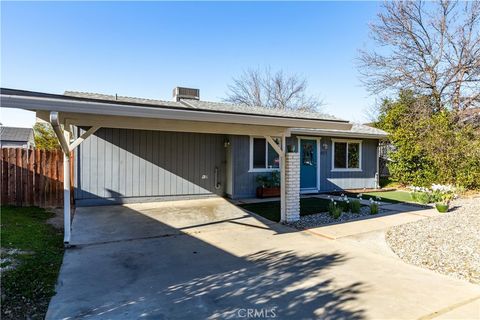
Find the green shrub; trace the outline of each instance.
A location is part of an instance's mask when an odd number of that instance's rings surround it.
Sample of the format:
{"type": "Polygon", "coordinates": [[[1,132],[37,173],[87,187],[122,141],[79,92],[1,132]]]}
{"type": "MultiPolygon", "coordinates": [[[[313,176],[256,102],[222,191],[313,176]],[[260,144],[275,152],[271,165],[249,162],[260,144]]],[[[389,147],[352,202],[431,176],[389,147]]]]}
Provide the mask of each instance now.
{"type": "Polygon", "coordinates": [[[328,209],[330,216],[331,216],[335,219],[337,219],[341,216],[342,210],[341,206],[336,202],[332,201],[329,204],[328,209]]]}
{"type": "Polygon", "coordinates": [[[260,187],[266,188],[270,188],[279,187],[280,185],[280,173],[277,171],[272,171],[270,174],[266,175],[258,175],[256,178],[257,185],[260,187]]]}
{"type": "Polygon", "coordinates": [[[342,211],[345,212],[349,212],[350,208],[350,204],[348,200],[346,201],[338,201],[337,204],[342,211]]]}
{"type": "Polygon", "coordinates": [[[410,192],[410,194],[412,201],[417,202],[418,202],[417,195],[417,193],[415,192],[410,192]]]}
{"type": "Polygon", "coordinates": [[[480,132],[475,125],[461,122],[463,118],[454,110],[450,110],[447,105],[439,107],[432,104],[432,100],[427,96],[418,95],[409,90],[401,91],[397,99],[393,100],[388,99],[384,101],[380,107],[380,113],[375,126],[388,132],[390,142],[393,147],[389,154],[388,167],[391,179],[404,185],[429,186],[434,183],[445,184],[451,184],[469,189],[480,189],[480,132]]]}
{"type": "Polygon", "coordinates": [[[335,201],[331,201],[328,206],[328,211],[330,215],[332,215],[335,207],[337,205],[333,202],[335,201]]]}
{"type": "Polygon", "coordinates": [[[335,207],[332,213],[332,217],[335,219],[337,219],[341,216],[342,210],[340,207],[336,207],[336,209],[335,207]]]}
{"type": "Polygon", "coordinates": [[[371,203],[370,204],[370,214],[373,215],[374,215],[379,213],[379,207],[378,203],[374,202],[373,202],[371,203]]]}
{"type": "Polygon", "coordinates": [[[428,204],[432,202],[433,202],[433,197],[431,193],[425,192],[415,192],[416,194],[415,198],[417,199],[416,201],[422,204],[428,204]]]}
{"type": "Polygon", "coordinates": [[[350,202],[350,208],[351,212],[356,213],[360,213],[360,210],[361,206],[360,201],[355,199],[350,202]]]}

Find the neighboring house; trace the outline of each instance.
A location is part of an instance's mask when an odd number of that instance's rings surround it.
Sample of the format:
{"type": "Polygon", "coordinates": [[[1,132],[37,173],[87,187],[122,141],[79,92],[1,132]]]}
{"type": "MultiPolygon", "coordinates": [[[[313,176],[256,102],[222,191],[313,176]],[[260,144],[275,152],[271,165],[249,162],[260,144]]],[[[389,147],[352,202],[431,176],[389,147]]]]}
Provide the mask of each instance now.
{"type": "Polygon", "coordinates": [[[313,193],[344,189],[373,188],[378,187],[378,144],[387,135],[384,131],[340,119],[323,113],[277,110],[199,100],[199,89],[175,88],[173,101],[165,101],[76,92],[67,92],[61,95],[6,89],[1,90],[2,106],[35,111],[38,118],[51,122],[65,153],[75,148],[76,157],[74,181],[76,206],[183,198],[202,195],[216,194],[236,199],[255,196],[257,174],[265,174],[283,167],[282,220],[289,220],[283,213],[289,210],[298,211],[297,205],[300,193],[313,193]],[[73,143],[67,138],[71,134],[77,139],[73,143]]]}
{"type": "Polygon", "coordinates": [[[34,136],[34,132],[32,128],[28,128],[10,127],[0,126],[0,148],[23,148],[30,149],[35,147],[34,136]]]}

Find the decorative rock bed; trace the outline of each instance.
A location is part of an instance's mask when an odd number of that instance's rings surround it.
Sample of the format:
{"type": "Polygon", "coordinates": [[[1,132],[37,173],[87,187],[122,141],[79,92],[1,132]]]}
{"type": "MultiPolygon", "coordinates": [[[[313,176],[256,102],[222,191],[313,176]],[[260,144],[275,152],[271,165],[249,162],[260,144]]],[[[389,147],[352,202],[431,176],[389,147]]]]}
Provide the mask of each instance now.
{"type": "Polygon", "coordinates": [[[454,210],[448,213],[441,213],[436,217],[394,227],[387,231],[386,238],[387,242],[395,253],[406,262],[474,283],[480,284],[480,198],[458,200],[452,203],[454,210]]]}
{"type": "Polygon", "coordinates": [[[288,223],[288,225],[292,226],[298,229],[306,229],[331,224],[345,222],[367,217],[374,217],[380,215],[389,211],[381,208],[379,208],[379,214],[375,215],[370,215],[370,208],[367,206],[362,206],[359,213],[346,212],[342,212],[341,216],[337,219],[335,219],[327,212],[323,212],[309,215],[301,216],[299,221],[288,223]]]}

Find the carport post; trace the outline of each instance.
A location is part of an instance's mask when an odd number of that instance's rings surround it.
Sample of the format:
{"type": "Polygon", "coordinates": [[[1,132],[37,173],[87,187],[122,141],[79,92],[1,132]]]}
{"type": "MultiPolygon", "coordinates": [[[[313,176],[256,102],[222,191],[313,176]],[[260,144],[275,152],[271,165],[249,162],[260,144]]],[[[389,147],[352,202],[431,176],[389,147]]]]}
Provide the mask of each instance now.
{"type": "Polygon", "coordinates": [[[71,234],[71,217],[70,194],[71,193],[70,186],[71,179],[70,174],[70,152],[74,150],[78,146],[89,136],[98,130],[99,126],[93,126],[70,144],[70,140],[71,138],[69,130],[65,130],[67,125],[62,126],[60,123],[60,117],[58,112],[52,111],[50,114],[50,122],[59,141],[64,157],[63,167],[64,171],[64,182],[63,180],[64,188],[64,245],[69,245],[71,234]]]}
{"type": "Polygon", "coordinates": [[[281,167],[281,212],[280,219],[282,222],[287,220],[286,217],[286,158],[285,154],[286,148],[286,138],[285,134],[283,135],[282,136],[282,144],[283,152],[280,157],[281,167]]]}
{"type": "Polygon", "coordinates": [[[64,157],[64,161],[63,165],[64,169],[64,182],[63,180],[64,188],[64,242],[67,246],[70,241],[70,233],[71,229],[70,222],[71,217],[70,198],[70,152],[69,148],[70,134],[69,132],[63,129],[60,123],[60,117],[58,112],[50,112],[50,122],[55,133],[59,141],[64,157]]]}
{"type": "Polygon", "coordinates": [[[280,146],[269,136],[265,136],[267,141],[278,154],[280,158],[280,175],[281,173],[280,184],[281,182],[280,188],[281,192],[280,197],[280,205],[281,203],[280,210],[281,210],[280,219],[282,221],[286,221],[286,174],[285,170],[286,170],[285,160],[286,138],[286,134],[282,134],[282,140],[280,146]]]}
{"type": "MultiPolygon", "coordinates": [[[[63,183],[64,187],[64,243],[68,245],[70,241],[71,227],[71,218],[70,195],[70,153],[63,152],[64,158],[63,170],[64,172],[64,179],[63,183]]],[[[66,141],[70,141],[70,134],[68,131],[64,131],[64,136],[66,141]]]]}

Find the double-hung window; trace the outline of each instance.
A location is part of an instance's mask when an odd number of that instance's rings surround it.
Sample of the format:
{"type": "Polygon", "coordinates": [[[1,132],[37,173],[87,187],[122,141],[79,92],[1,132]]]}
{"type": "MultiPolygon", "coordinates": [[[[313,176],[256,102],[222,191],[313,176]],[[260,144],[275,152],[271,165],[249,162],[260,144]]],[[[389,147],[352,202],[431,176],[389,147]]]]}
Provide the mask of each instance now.
{"type": "Polygon", "coordinates": [[[332,171],[361,171],[361,148],[362,146],[361,141],[353,140],[332,140],[333,149],[332,154],[332,171]]]}
{"type": "MultiPolygon", "coordinates": [[[[275,170],[279,168],[280,164],[279,155],[273,148],[266,140],[265,138],[257,137],[250,137],[250,171],[262,171],[275,170]]],[[[273,138],[274,141],[280,145],[280,138],[273,138]]]]}

